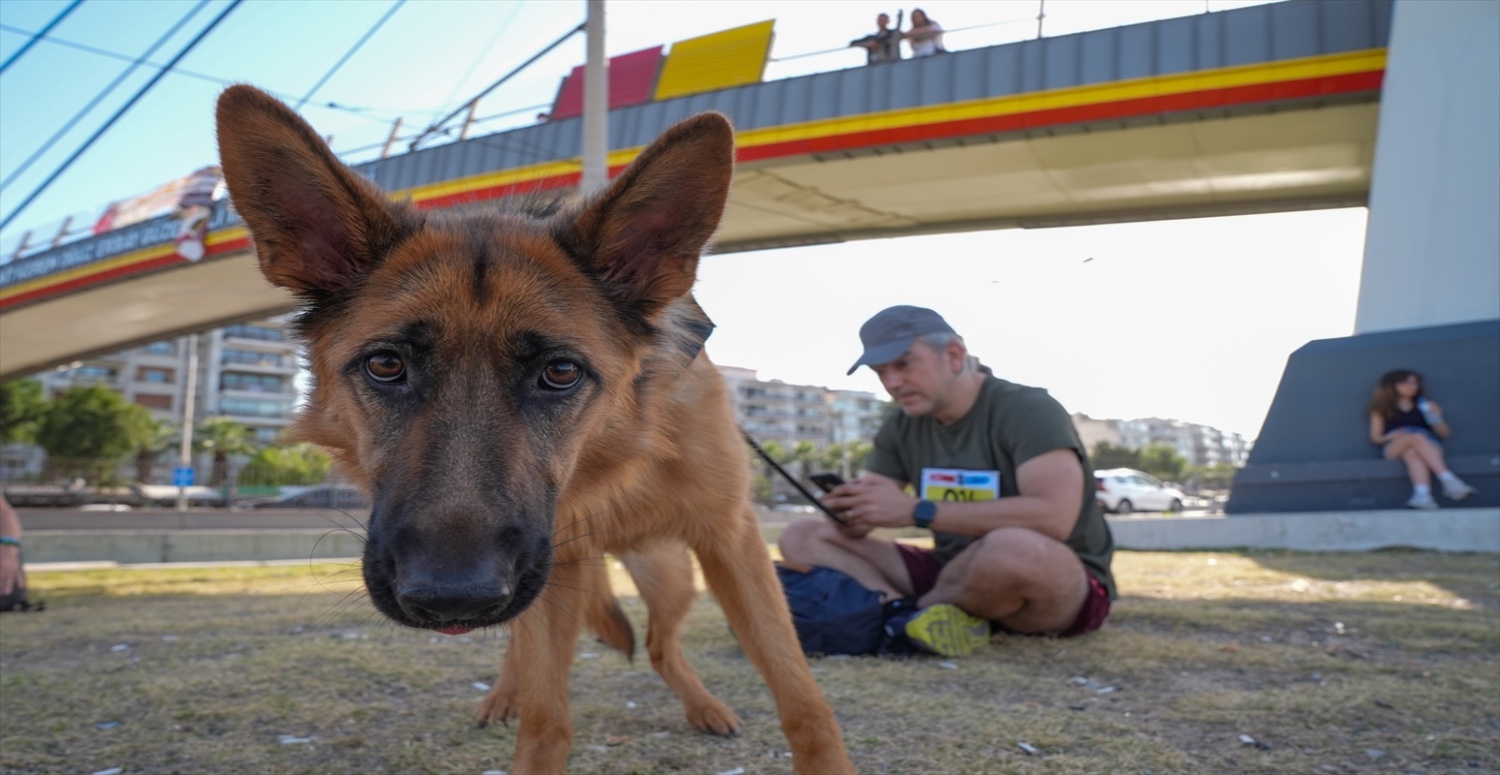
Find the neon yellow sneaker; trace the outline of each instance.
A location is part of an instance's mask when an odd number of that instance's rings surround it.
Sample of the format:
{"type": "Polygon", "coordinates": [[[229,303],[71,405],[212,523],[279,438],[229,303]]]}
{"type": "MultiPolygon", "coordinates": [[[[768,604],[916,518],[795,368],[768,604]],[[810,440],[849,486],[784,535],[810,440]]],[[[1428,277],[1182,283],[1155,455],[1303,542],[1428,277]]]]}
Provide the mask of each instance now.
{"type": "Polygon", "coordinates": [[[990,625],[988,621],[969,614],[952,604],[937,604],[921,610],[906,623],[905,632],[912,644],[920,650],[947,657],[963,656],[987,644],[990,639],[990,625]]]}

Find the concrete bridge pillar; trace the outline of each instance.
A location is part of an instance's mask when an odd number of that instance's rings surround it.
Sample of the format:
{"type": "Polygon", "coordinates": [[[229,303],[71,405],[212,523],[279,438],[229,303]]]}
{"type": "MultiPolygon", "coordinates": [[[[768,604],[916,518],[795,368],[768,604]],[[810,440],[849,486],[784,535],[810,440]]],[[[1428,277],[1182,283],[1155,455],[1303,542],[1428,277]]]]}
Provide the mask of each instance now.
{"type": "Polygon", "coordinates": [[[1387,65],[1382,92],[1363,267],[1355,327],[1357,334],[1500,318],[1500,3],[1465,0],[1397,0],[1394,7],[1387,65]]]}
{"type": "Polygon", "coordinates": [[[1395,368],[1422,372],[1427,389],[1444,407],[1455,434],[1443,444],[1450,468],[1480,490],[1464,506],[1500,506],[1500,232],[1500,3],[1465,0],[1395,0],[1381,100],[1364,257],[1354,336],[1312,342],[1292,354],[1248,464],[1238,473],[1226,513],[1235,514],[1400,508],[1412,490],[1402,464],[1384,460],[1369,439],[1365,405],[1380,374],[1395,368]]]}

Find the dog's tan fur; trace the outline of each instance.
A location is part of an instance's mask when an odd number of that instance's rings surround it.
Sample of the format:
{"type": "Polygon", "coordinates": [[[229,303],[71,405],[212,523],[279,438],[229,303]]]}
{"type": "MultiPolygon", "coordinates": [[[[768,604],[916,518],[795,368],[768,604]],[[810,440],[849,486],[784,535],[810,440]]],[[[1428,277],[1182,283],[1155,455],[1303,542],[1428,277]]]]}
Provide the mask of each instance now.
{"type": "Polygon", "coordinates": [[[738,730],[741,720],[706,690],[683,656],[677,635],[693,597],[690,548],[734,631],[773,694],[798,772],[852,771],[835,718],[810,675],[747,496],[749,467],[723,382],[700,348],[711,325],[690,295],[700,254],[719,222],[732,172],[733,130],[718,114],[701,114],[670,129],[605,191],[579,206],[546,216],[494,213],[436,214],[394,202],[337,161],[310,127],[279,102],[250,87],[235,86],[219,100],[218,123],[223,166],[234,202],[252,231],[265,277],[300,294],[308,304],[298,325],[307,343],[314,388],[296,432],[328,448],[370,491],[374,502],[363,570],[372,600],[383,613],[406,625],[451,631],[515,621],[499,681],[477,711],[480,722],[519,716],[514,772],[562,772],[571,742],[567,680],[577,638],[585,620],[610,643],[628,650],[633,637],[609,590],[601,559],[606,551],[624,558],[650,610],[647,645],[652,664],[681,698],[693,726],[724,735],[738,730]]]}

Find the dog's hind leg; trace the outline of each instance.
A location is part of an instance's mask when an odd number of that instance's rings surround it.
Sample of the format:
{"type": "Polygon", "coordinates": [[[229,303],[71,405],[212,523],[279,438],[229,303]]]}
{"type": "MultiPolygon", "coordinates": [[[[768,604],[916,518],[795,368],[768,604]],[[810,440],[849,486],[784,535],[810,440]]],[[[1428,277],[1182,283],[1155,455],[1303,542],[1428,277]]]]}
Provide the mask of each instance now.
{"type": "Polygon", "coordinates": [[[775,701],[784,732],[792,750],[795,773],[845,773],[855,771],[845,749],[839,727],[831,709],[814,680],[798,640],[767,549],[750,506],[745,503],[742,513],[724,516],[722,524],[698,534],[693,546],[709,585],[746,653],[767,683],[775,701]]]}
{"type": "Polygon", "coordinates": [[[682,625],[696,597],[691,558],[685,546],[674,543],[656,544],[646,550],[626,554],[621,557],[649,610],[647,646],[652,666],[681,700],[689,723],[700,730],[720,735],[730,735],[739,732],[741,721],[731,709],[708,691],[683,654],[680,639],[682,625]]]}

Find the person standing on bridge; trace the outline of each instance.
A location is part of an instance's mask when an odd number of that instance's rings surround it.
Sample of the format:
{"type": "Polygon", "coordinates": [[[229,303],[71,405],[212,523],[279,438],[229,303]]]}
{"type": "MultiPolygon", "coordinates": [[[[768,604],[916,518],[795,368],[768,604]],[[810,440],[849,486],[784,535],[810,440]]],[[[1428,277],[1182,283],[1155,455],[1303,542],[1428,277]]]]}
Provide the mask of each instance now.
{"type": "Polygon", "coordinates": [[[1087,454],[1065,409],[1044,390],[995,378],[969,354],[962,338],[932,309],[898,305],[877,313],[859,331],[865,351],[848,373],[869,365],[901,409],[879,429],[864,474],[831,490],[822,501],[847,521],[843,526],[815,517],[790,523],[779,542],[788,563],[829,567],[842,571],[887,599],[916,598],[916,610],[886,623],[889,634],[904,633],[915,648],[946,656],[963,655],[989,642],[992,631],[1070,637],[1096,630],[1107,617],[1115,586],[1110,567],[1115,542],[1099,508],[1087,454]],[[933,530],[936,548],[926,550],[870,536],[872,529],[909,527],[933,530]]]}
{"type": "Polygon", "coordinates": [[[910,45],[912,58],[919,58],[947,52],[943,45],[943,30],[937,22],[929,18],[921,8],[911,10],[911,26],[903,35],[910,45]]]}
{"type": "Polygon", "coordinates": [[[889,15],[882,13],[877,16],[877,32],[850,42],[850,47],[859,47],[867,49],[867,64],[874,64],[901,60],[900,43],[902,35],[898,28],[892,28],[889,15]]]}
{"type": "Polygon", "coordinates": [[[1370,437],[1372,443],[1382,447],[1384,459],[1403,461],[1413,488],[1413,494],[1405,506],[1416,509],[1437,509],[1438,505],[1431,493],[1431,479],[1434,474],[1442,484],[1444,496],[1456,501],[1463,500],[1477,491],[1448,470],[1439,438],[1446,439],[1452,434],[1439,405],[1426,396],[1421,377],[1416,371],[1398,369],[1386,373],[1380,378],[1369,405],[1370,437]]]}

